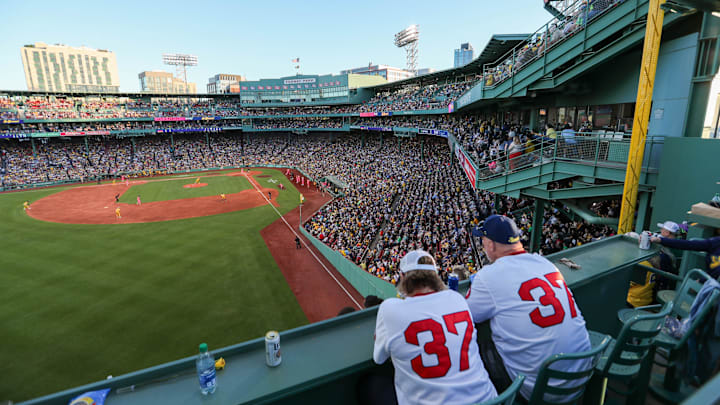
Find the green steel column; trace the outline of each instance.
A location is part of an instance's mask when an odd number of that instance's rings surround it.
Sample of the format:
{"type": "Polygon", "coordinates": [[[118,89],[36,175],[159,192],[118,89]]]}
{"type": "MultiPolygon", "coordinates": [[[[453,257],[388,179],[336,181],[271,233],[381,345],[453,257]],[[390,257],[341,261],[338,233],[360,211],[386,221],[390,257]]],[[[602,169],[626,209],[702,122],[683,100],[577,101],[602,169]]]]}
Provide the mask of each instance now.
{"type": "Polygon", "coordinates": [[[361,146],[364,148],[366,145],[366,137],[364,131],[361,135],[361,146]]]}
{"type": "Polygon", "coordinates": [[[425,139],[421,138],[420,143],[421,160],[424,160],[424,140],[425,139]]]}
{"type": "Polygon", "coordinates": [[[531,131],[538,131],[537,125],[538,117],[538,109],[533,107],[530,111],[530,116],[529,127],[531,131]]]}
{"type": "Polygon", "coordinates": [[[496,193],[494,196],[494,207],[497,213],[498,212],[499,214],[500,199],[500,195],[496,193]]]}
{"type": "Polygon", "coordinates": [[[647,223],[646,218],[649,208],[649,204],[650,200],[648,192],[638,192],[637,213],[635,225],[635,232],[640,233],[644,230],[650,229],[651,224],[647,223]]]}
{"type": "Polygon", "coordinates": [[[382,147],[384,143],[384,138],[382,133],[380,133],[380,146],[382,147]]]}
{"type": "Polygon", "coordinates": [[[210,145],[209,138],[209,134],[207,133],[205,133],[206,137],[206,145],[208,146],[210,145]]]}
{"type": "Polygon", "coordinates": [[[532,226],[530,244],[530,251],[534,253],[538,251],[540,247],[542,240],[542,231],[544,216],[545,201],[540,199],[536,199],[534,206],[532,226]]]}
{"type": "Polygon", "coordinates": [[[702,135],[708,100],[710,93],[712,81],[718,70],[718,64],[720,40],[720,18],[715,17],[708,13],[704,13],[701,30],[697,45],[694,74],[691,83],[691,88],[687,113],[685,120],[684,137],[701,137],[702,135]]]}
{"type": "Polygon", "coordinates": [[[84,138],[85,150],[87,155],[89,156],[90,152],[89,151],[88,138],[86,135],[84,138]]]}
{"type": "Polygon", "coordinates": [[[37,153],[36,150],[36,146],[34,140],[34,138],[31,138],[31,142],[33,153],[33,157],[36,157],[37,153]]]}
{"type": "Polygon", "coordinates": [[[171,146],[174,150],[174,138],[172,132],[170,135],[171,145],[171,146]]]}
{"type": "Polygon", "coordinates": [[[401,146],[400,137],[397,138],[398,153],[400,154],[401,152],[401,146]]]}

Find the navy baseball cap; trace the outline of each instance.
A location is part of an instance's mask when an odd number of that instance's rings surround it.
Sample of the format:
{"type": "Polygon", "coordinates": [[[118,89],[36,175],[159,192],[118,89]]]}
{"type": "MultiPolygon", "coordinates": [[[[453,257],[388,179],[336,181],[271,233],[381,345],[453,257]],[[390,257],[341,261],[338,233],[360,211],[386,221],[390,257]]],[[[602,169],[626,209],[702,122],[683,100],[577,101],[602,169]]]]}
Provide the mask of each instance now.
{"type": "Polygon", "coordinates": [[[485,219],[485,220],[478,228],[480,236],[486,237],[496,242],[503,244],[512,244],[520,241],[520,231],[514,221],[506,216],[496,215],[491,215],[485,219]]]}

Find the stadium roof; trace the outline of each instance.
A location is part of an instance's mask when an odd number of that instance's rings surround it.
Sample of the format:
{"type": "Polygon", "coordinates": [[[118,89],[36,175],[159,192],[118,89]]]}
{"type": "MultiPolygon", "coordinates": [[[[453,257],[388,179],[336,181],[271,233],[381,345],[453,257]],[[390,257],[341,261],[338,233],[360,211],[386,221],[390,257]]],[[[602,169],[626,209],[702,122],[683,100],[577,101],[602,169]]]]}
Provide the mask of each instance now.
{"type": "Polygon", "coordinates": [[[441,78],[482,72],[483,65],[489,63],[494,62],[517,45],[528,38],[532,34],[498,34],[492,36],[477,58],[462,67],[447,69],[420,76],[393,82],[372,87],[372,89],[378,90],[396,87],[415,82],[421,82],[434,81],[441,78]]]}

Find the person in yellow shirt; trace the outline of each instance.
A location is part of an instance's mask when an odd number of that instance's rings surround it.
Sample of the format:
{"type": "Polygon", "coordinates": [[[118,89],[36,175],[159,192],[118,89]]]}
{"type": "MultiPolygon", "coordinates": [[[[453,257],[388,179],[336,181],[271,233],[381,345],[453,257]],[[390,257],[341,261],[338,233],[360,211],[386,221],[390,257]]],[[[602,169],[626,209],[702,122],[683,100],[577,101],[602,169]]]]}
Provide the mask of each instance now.
{"type": "Polygon", "coordinates": [[[121,219],[121,216],[120,207],[117,207],[115,210],[116,219],[121,219]]]}
{"type": "Polygon", "coordinates": [[[23,208],[25,212],[26,211],[30,209],[31,209],[29,203],[29,201],[25,201],[23,204],[23,208]]]}
{"type": "Polygon", "coordinates": [[[226,195],[223,193],[221,193],[220,196],[222,202],[226,202],[227,201],[226,199],[226,195]]]}
{"type": "Polygon", "coordinates": [[[546,137],[552,139],[556,139],[557,137],[557,133],[553,126],[554,125],[548,124],[546,126],[546,137]]]}
{"type": "Polygon", "coordinates": [[[200,177],[198,177],[197,179],[196,177],[195,184],[199,184],[200,182],[200,177]]]}

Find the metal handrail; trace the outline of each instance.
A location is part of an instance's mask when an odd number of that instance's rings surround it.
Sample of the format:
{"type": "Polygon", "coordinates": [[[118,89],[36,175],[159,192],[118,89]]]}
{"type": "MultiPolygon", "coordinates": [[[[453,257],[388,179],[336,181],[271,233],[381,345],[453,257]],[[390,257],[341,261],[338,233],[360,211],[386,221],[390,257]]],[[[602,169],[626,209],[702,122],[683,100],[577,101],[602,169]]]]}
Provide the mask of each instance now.
{"type": "MultiPolygon", "coordinates": [[[[598,163],[622,166],[626,165],[630,144],[630,139],[625,137],[623,133],[581,132],[566,138],[559,132],[556,139],[537,137],[531,142],[530,151],[528,151],[527,143],[523,144],[522,149],[515,153],[506,153],[501,157],[480,162],[471,153],[467,155],[478,169],[478,179],[482,181],[520,171],[528,168],[555,161],[573,161],[591,163],[596,166],[598,163]]],[[[652,155],[653,149],[664,143],[664,137],[648,137],[647,145],[649,149],[648,156],[652,155]]],[[[644,169],[658,169],[649,164],[644,169]]]]}
{"type": "Polygon", "coordinates": [[[561,43],[579,32],[583,31],[587,26],[588,22],[605,13],[616,5],[626,0],[598,0],[590,3],[586,0],[577,0],[565,9],[563,19],[554,17],[519,44],[493,62],[483,64],[483,88],[492,88],[512,77],[525,66],[534,60],[544,56],[548,50],[561,43]]]}

